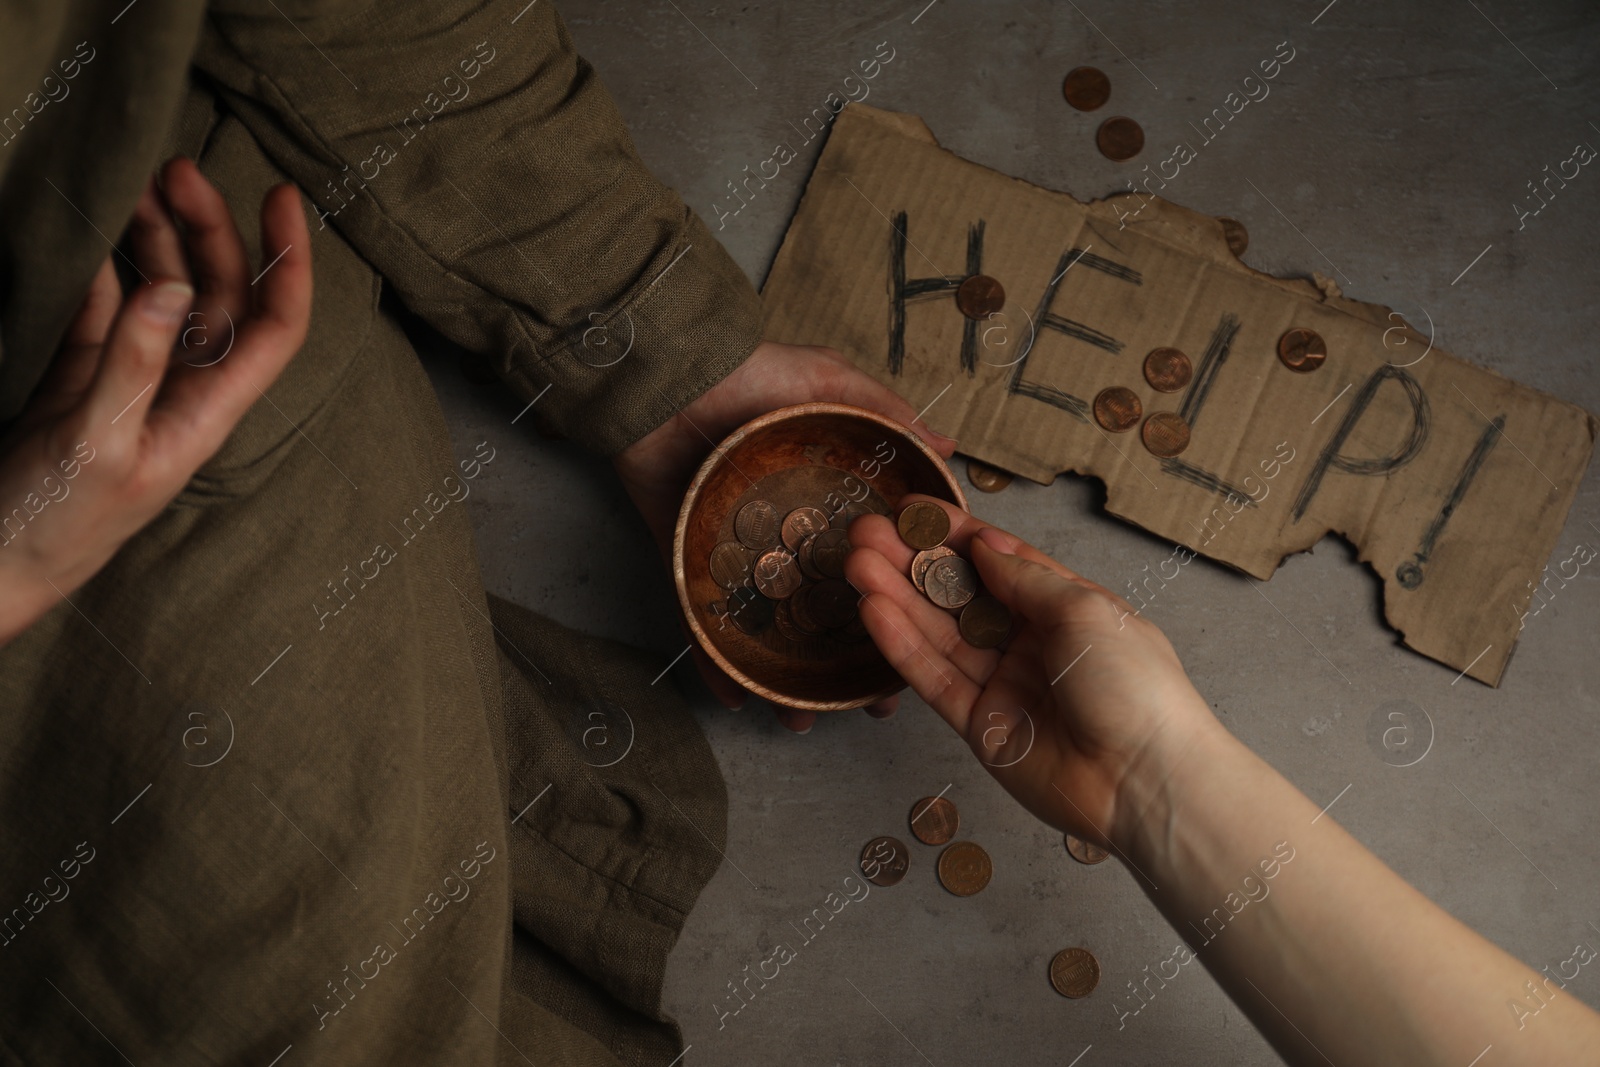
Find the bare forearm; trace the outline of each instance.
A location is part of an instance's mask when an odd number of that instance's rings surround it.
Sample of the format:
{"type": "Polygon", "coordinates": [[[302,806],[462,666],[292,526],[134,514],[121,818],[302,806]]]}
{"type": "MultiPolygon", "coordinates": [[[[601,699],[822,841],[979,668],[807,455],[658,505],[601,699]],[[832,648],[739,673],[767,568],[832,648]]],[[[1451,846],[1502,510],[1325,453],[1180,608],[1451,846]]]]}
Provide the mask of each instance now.
{"type": "Polygon", "coordinates": [[[1576,1063],[1581,1049],[1600,1041],[1600,1018],[1558,986],[1456,921],[1405,882],[1295,788],[1219,726],[1190,742],[1185,751],[1154,755],[1130,788],[1118,823],[1118,843],[1147,892],[1199,958],[1287,1060],[1296,1064],[1350,1063],[1440,1064],[1462,1067],[1492,1044],[1496,1063],[1576,1063]]]}

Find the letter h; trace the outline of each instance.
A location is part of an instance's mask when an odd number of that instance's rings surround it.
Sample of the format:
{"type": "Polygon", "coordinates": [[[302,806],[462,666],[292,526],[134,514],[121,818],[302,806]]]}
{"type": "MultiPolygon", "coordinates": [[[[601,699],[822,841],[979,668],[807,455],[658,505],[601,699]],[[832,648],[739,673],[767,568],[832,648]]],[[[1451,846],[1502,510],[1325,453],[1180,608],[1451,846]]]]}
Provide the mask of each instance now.
{"type": "MultiPolygon", "coordinates": [[[[926,299],[957,288],[966,276],[982,273],[982,251],[985,222],[981,218],[974,226],[969,226],[965,274],[957,276],[943,275],[908,279],[906,266],[907,236],[907,213],[901,210],[893,216],[890,242],[891,304],[888,366],[891,374],[897,376],[902,372],[905,353],[906,303],[926,299]]],[[[976,374],[978,320],[966,319],[959,362],[970,378],[976,374]]]]}

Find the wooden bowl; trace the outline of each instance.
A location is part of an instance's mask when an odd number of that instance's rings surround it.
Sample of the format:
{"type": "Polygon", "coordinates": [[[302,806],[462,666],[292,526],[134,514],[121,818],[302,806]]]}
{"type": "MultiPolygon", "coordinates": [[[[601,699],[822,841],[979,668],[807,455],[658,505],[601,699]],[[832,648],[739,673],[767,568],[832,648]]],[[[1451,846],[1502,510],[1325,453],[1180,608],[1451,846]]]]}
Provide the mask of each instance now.
{"type": "MultiPolygon", "coordinates": [[[[800,607],[819,598],[803,594],[792,604],[756,591],[759,584],[772,591],[773,583],[756,581],[757,571],[771,579],[774,560],[743,544],[735,533],[735,515],[752,501],[769,501],[781,519],[806,506],[820,510],[833,528],[841,528],[865,509],[892,515],[902,497],[915,492],[967,506],[953,473],[933,450],[902,424],[867,410],[836,403],[806,403],[768,413],[735,430],[700,467],[683,501],[674,539],[673,570],[681,606],[697,644],[736,682],[777,705],[825,712],[860,707],[895,693],[905,684],[872,643],[858,618],[815,634],[797,632],[794,619],[802,615],[810,628],[817,626],[816,614],[800,607]],[[726,562],[735,553],[723,548],[725,585],[712,575],[711,552],[726,541],[739,545],[747,568],[732,580],[726,562]]],[[[826,589],[833,611],[859,598],[835,583],[826,589]]],[[[779,542],[779,562],[789,553],[779,542]]]]}

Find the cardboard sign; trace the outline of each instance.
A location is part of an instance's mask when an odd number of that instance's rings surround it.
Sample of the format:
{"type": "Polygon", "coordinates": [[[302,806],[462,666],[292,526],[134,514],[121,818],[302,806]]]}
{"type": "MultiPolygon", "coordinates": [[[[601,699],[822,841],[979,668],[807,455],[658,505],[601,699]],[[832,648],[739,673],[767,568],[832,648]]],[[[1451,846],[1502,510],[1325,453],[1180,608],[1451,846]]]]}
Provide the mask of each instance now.
{"type": "MultiPolygon", "coordinates": [[[[839,116],[763,290],[769,339],[831,345],[920,408],[936,398],[926,420],[959,440],[962,452],[1045,484],[1066,470],[1103,480],[1109,512],[1259,579],[1268,579],[1286,554],[1307,550],[1331,530],[1350,540],[1383,580],[1385,616],[1411,648],[1491,685],[1497,684],[1513,650],[1525,612],[1592,453],[1597,423],[1587,412],[1446,354],[1389,309],[1342,298],[1334,288],[1254,272],[1231,255],[1218,220],[1139,193],[1087,204],[978,166],[943,150],[917,118],[852,104],[839,116]],[[1110,434],[1094,419],[1094,398],[1113,385],[1134,391],[1145,415],[1173,411],[1188,425],[1191,440],[1180,454],[1162,459],[1145,447],[1140,426],[1110,434]],[[963,278],[981,272],[1005,286],[1005,307],[978,320],[962,316],[953,296],[963,278]],[[1180,392],[1158,393],[1143,376],[1146,354],[1165,346],[1187,354],[1193,375],[1180,392]],[[1293,371],[1279,355],[1279,338],[1294,328],[1310,329],[1326,342],[1326,361],[1313,371],[1293,371]]],[[[1148,568],[1119,591],[1137,606],[1167,578],[1148,568]]]]}

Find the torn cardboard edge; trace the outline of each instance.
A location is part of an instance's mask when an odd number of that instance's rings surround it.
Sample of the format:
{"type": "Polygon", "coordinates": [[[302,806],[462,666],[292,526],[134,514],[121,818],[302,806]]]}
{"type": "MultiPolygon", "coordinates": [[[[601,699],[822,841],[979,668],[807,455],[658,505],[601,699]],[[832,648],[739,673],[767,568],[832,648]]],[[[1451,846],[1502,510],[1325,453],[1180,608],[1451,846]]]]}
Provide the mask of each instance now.
{"type": "MultiPolygon", "coordinates": [[[[919,407],[941,394],[927,421],[960,440],[962,452],[1043,483],[1065,470],[1102,479],[1108,512],[1257,578],[1269,578],[1288,553],[1306,551],[1330,531],[1346,538],[1384,580],[1384,616],[1410,647],[1489,684],[1498,684],[1522,624],[1516,605],[1551,554],[1593,449],[1598,424],[1587,412],[1444,353],[1390,308],[1345,298],[1335,286],[1257,272],[1231,254],[1219,220],[1154,197],[1126,193],[1088,204],[982,167],[941,148],[919,118],[851,104],[836,121],[763,289],[769,338],[830,345],[919,407]],[[1149,454],[1136,432],[1112,436],[1096,425],[1089,408],[1100,388],[1132,387],[1146,412],[1175,411],[1193,431],[1188,450],[1167,460],[1149,454]],[[1006,308],[980,323],[962,318],[949,295],[962,278],[975,272],[998,278],[1008,291],[1006,308]],[[1189,354],[1195,376],[1181,393],[1158,394],[1142,378],[1144,354],[1169,345],[1189,354]],[[1328,361],[1313,373],[1295,373],[1279,362],[1275,342],[1291,326],[1314,329],[1328,344],[1328,361]]],[[[1171,579],[1143,572],[1124,594],[1171,579]]]]}

